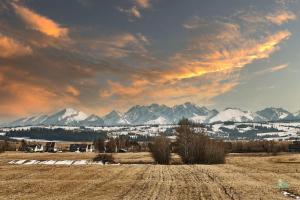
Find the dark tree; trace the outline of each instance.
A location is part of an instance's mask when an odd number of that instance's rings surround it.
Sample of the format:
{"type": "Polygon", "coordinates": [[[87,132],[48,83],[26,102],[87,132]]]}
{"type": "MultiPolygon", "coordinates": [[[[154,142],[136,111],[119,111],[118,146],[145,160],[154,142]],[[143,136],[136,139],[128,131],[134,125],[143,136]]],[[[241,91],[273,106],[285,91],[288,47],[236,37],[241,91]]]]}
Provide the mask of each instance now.
{"type": "Polygon", "coordinates": [[[171,153],[170,144],[170,140],[167,138],[163,136],[159,136],[154,139],[154,142],[149,145],[149,146],[152,156],[157,163],[160,164],[169,164],[171,159],[171,153]]]}
{"type": "Polygon", "coordinates": [[[100,138],[94,141],[94,146],[96,151],[101,153],[105,152],[105,143],[104,139],[100,138]]]}

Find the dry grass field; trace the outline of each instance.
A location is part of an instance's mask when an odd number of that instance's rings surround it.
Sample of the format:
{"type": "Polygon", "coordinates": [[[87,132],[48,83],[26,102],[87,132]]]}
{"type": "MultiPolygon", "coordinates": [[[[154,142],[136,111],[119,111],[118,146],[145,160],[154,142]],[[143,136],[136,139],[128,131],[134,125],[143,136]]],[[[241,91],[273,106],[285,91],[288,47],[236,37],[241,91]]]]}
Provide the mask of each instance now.
{"type": "MultiPolygon", "coordinates": [[[[122,164],[117,166],[107,165],[101,166],[97,165],[75,166],[13,165],[6,164],[8,161],[16,159],[57,160],[71,159],[75,160],[80,159],[90,159],[96,155],[93,153],[58,153],[54,154],[48,153],[5,153],[0,155],[0,199],[114,199],[209,199],[288,199],[276,188],[279,178],[289,183],[290,190],[296,194],[300,194],[300,154],[285,154],[277,156],[272,156],[249,154],[244,155],[237,154],[228,156],[226,164],[218,165],[171,165],[167,166],[159,165],[154,165],[151,156],[147,153],[127,153],[115,155],[116,160],[122,164]],[[144,164],[130,164],[132,163],[146,163],[144,164]]],[[[178,163],[178,157],[175,157],[174,163],[178,163]]]]}

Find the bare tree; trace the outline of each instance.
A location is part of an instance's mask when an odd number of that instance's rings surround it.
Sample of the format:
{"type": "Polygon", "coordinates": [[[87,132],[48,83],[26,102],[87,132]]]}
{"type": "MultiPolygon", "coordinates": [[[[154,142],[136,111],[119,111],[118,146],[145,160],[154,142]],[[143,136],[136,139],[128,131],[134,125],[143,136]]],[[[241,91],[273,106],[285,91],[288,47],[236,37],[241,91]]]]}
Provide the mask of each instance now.
{"type": "Polygon", "coordinates": [[[211,139],[206,135],[202,132],[200,133],[196,133],[193,128],[194,124],[187,119],[183,119],[179,122],[179,126],[176,130],[177,132],[176,151],[179,155],[184,163],[188,164],[201,163],[211,164],[218,163],[225,163],[225,147],[222,141],[218,141],[211,139]]]}
{"type": "Polygon", "coordinates": [[[157,163],[160,164],[169,164],[171,159],[171,153],[170,144],[170,140],[167,138],[163,136],[160,136],[155,138],[153,143],[150,146],[149,145],[152,156],[157,163]]]}
{"type": "Polygon", "coordinates": [[[96,151],[101,153],[104,152],[105,152],[105,143],[104,139],[98,138],[100,139],[98,139],[94,141],[94,146],[96,151]]]}

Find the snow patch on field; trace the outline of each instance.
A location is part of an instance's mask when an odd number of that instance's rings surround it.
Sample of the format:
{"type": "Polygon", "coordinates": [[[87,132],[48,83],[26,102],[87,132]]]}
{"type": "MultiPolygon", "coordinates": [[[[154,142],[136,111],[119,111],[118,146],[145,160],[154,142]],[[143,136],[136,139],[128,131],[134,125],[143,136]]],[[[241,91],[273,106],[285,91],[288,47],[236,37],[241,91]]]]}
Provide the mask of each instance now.
{"type": "Polygon", "coordinates": [[[93,162],[89,160],[48,160],[44,161],[34,160],[12,160],[8,162],[9,164],[18,165],[37,165],[35,164],[44,165],[68,165],[66,166],[75,165],[75,166],[82,165],[108,165],[106,164],[113,165],[120,165],[120,163],[104,163],[101,161],[97,161],[93,162]]]}

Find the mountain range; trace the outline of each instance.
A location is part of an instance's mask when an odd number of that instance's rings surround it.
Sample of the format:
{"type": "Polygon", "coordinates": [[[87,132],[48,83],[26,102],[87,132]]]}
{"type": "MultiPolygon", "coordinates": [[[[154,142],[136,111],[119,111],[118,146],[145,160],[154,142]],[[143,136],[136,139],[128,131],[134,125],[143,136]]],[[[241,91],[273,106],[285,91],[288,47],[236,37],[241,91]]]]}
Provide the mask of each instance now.
{"type": "Polygon", "coordinates": [[[4,125],[8,127],[25,126],[50,125],[73,126],[104,126],[127,125],[161,124],[176,124],[181,118],[187,118],[198,123],[210,123],[230,121],[237,122],[256,122],[292,120],[300,120],[300,111],[293,114],[282,108],[278,108],[270,107],[256,112],[244,111],[238,108],[227,108],[221,112],[214,109],[209,109],[205,107],[198,106],[189,102],[171,107],[165,105],[153,104],[146,106],[138,105],[134,106],[124,113],[113,111],[102,117],[95,115],[88,115],[83,112],[71,108],[67,108],[50,115],[43,115],[21,118],[4,125]]]}

